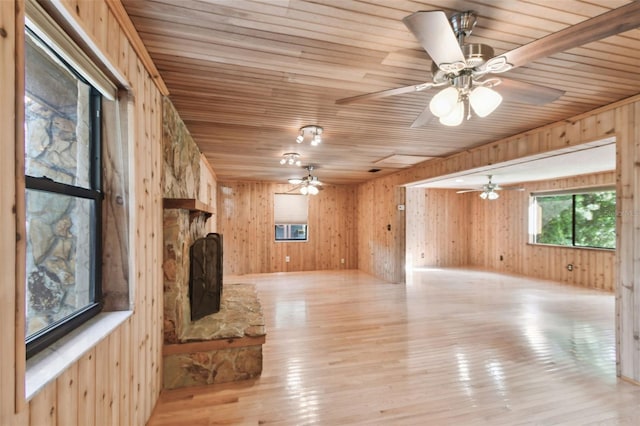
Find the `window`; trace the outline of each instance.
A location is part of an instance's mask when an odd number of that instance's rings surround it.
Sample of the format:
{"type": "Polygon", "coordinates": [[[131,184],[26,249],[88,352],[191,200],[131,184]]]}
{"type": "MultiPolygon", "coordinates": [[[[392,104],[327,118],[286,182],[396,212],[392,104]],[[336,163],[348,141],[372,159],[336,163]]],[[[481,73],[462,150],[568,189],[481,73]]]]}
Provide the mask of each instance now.
{"type": "Polygon", "coordinates": [[[568,246],[615,249],[616,205],[616,193],[611,187],[592,190],[561,192],[549,194],[534,194],[531,198],[529,217],[529,234],[531,243],[568,246]]]}
{"type": "Polygon", "coordinates": [[[275,232],[275,241],[308,241],[308,197],[304,195],[292,194],[274,194],[274,210],[275,232]]]}
{"type": "Polygon", "coordinates": [[[29,2],[25,40],[25,148],[26,258],[25,339],[28,357],[32,356],[101,311],[101,200],[101,104],[105,85],[90,83],[104,81],[104,76],[86,73],[87,58],[78,56],[78,51],[42,13],[29,2]]]}
{"type": "Polygon", "coordinates": [[[275,237],[276,241],[283,240],[307,240],[307,225],[301,224],[275,224],[275,237]]]}

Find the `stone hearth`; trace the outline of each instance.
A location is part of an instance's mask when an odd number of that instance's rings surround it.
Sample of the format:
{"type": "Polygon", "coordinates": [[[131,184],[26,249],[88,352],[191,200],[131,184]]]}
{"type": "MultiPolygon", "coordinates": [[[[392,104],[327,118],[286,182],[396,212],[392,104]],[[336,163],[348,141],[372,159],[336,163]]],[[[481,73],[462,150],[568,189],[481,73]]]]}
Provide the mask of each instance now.
{"type": "Polygon", "coordinates": [[[265,331],[264,318],[254,285],[250,284],[224,284],[220,311],[192,323],[181,333],[180,343],[164,345],[164,387],[170,389],[187,386],[202,385],[249,379],[259,376],[262,370],[262,345],[265,340],[265,331]]]}

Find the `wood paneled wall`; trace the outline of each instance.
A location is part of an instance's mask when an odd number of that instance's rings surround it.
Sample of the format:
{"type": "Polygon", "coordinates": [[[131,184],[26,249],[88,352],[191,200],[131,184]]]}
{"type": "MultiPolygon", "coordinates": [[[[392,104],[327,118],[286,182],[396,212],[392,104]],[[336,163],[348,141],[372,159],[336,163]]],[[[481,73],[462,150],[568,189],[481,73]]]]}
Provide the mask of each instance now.
{"type": "Polygon", "coordinates": [[[397,186],[392,179],[381,179],[359,185],[358,190],[357,220],[358,246],[357,252],[359,269],[391,282],[402,283],[405,278],[405,212],[397,207],[405,204],[405,188],[397,186]]]}
{"type": "Polygon", "coordinates": [[[291,189],[291,185],[259,182],[219,182],[217,207],[218,215],[217,229],[223,235],[224,251],[224,275],[238,274],[339,269],[358,269],[356,221],[356,190],[354,186],[337,186],[325,185],[318,195],[309,196],[309,240],[305,242],[274,242],[273,195],[277,193],[285,193],[291,189]],[[290,259],[289,263],[285,261],[287,255],[290,259]]]}
{"type": "Polygon", "coordinates": [[[578,249],[561,247],[529,245],[527,232],[529,196],[531,192],[610,185],[615,185],[615,172],[608,172],[561,179],[520,184],[526,191],[502,191],[499,199],[492,202],[480,198],[477,193],[457,194],[456,190],[440,189],[407,188],[407,262],[414,267],[426,266],[475,267],[563,282],[574,285],[613,291],[615,280],[615,252],[608,250],[578,249]],[[566,269],[569,263],[574,266],[573,272],[566,269]]]}
{"type": "Polygon", "coordinates": [[[15,415],[16,400],[15,395],[23,389],[23,385],[17,382],[16,367],[20,368],[24,363],[19,360],[24,357],[24,350],[20,351],[15,345],[20,339],[20,331],[16,329],[21,323],[16,324],[17,308],[16,298],[21,293],[17,293],[16,281],[24,279],[24,273],[20,274],[21,254],[16,247],[24,247],[18,235],[17,221],[24,211],[22,201],[17,192],[24,189],[24,183],[16,179],[16,170],[20,170],[19,152],[22,147],[16,143],[23,140],[18,134],[23,130],[16,125],[17,119],[16,99],[23,87],[23,81],[18,77],[22,66],[21,58],[15,55],[16,47],[22,43],[22,38],[17,29],[23,20],[21,13],[22,6],[14,2],[0,2],[0,27],[2,31],[0,42],[0,117],[0,177],[4,183],[0,195],[0,228],[7,237],[0,239],[0,268],[3,272],[0,276],[0,344],[2,351],[0,362],[0,381],[2,388],[0,396],[0,424],[25,424],[29,415],[24,409],[15,415]]]}
{"type": "MultiPolygon", "coordinates": [[[[618,341],[618,370],[620,375],[635,381],[640,381],[640,347],[634,337],[635,330],[640,329],[640,195],[640,146],[636,145],[640,137],[640,95],[582,115],[465,151],[446,158],[430,160],[399,172],[361,185],[358,192],[382,192],[394,187],[466,170],[488,170],[494,165],[502,162],[615,136],[617,143],[616,187],[617,191],[617,242],[615,276],[616,282],[618,341]]],[[[389,261],[390,257],[385,250],[375,252],[366,250],[368,243],[379,241],[378,228],[395,219],[395,212],[388,208],[377,215],[360,215],[358,224],[360,244],[359,258],[364,260],[359,263],[360,269],[386,280],[386,275],[376,267],[380,263],[389,261]]],[[[359,201],[359,212],[375,206],[370,198],[362,197],[359,201]]]]}
{"type": "Polygon", "coordinates": [[[469,208],[468,213],[470,224],[469,253],[470,265],[500,271],[563,282],[574,285],[613,291],[615,287],[615,251],[534,245],[528,244],[528,213],[529,197],[531,192],[610,185],[615,185],[615,172],[609,172],[548,181],[521,184],[525,191],[502,191],[499,199],[494,202],[483,200],[475,193],[463,194],[469,208]],[[573,264],[573,272],[566,269],[568,264],[573,264]]]}
{"type": "Polygon", "coordinates": [[[217,178],[215,173],[210,164],[204,155],[201,155],[200,166],[200,181],[199,200],[211,207],[214,213],[206,222],[206,231],[209,233],[217,232],[217,178]]]}
{"type": "Polygon", "coordinates": [[[406,188],[406,223],[407,265],[414,267],[433,266],[452,267],[465,266],[469,264],[469,251],[468,242],[470,227],[468,197],[462,197],[451,190],[443,189],[406,188]]]}
{"type": "MultiPolygon", "coordinates": [[[[106,337],[26,404],[22,403],[20,382],[24,380],[24,374],[14,353],[23,353],[23,332],[18,319],[24,313],[17,311],[16,294],[20,295],[24,281],[18,272],[25,267],[20,261],[23,246],[24,212],[20,207],[24,189],[21,170],[13,159],[23,157],[21,138],[23,127],[21,121],[22,98],[20,76],[23,72],[23,47],[19,41],[23,32],[22,2],[0,1],[0,65],[2,82],[0,101],[0,155],[3,189],[0,193],[0,227],[5,235],[18,235],[18,244],[10,238],[1,239],[0,267],[3,271],[0,286],[1,343],[0,380],[3,388],[0,397],[0,425],[40,425],[107,424],[142,425],[148,420],[161,388],[160,362],[161,358],[162,292],[160,262],[162,257],[161,126],[161,93],[131,45],[107,1],[86,1],[64,0],[55,5],[60,13],[57,19],[63,26],[84,32],[97,50],[95,57],[108,59],[112,69],[126,78],[135,97],[129,151],[129,210],[130,214],[129,245],[129,282],[133,289],[134,314],[114,332],[106,337]],[[13,410],[18,400],[18,410],[13,410]]],[[[47,8],[52,9],[55,4],[46,2],[47,8]]]]}

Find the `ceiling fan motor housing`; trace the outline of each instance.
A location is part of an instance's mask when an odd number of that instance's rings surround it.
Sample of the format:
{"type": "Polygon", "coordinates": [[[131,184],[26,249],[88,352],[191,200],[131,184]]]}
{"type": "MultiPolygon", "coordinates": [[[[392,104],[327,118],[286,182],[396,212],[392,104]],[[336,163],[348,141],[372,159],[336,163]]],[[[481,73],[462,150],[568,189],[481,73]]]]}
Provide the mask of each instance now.
{"type": "Polygon", "coordinates": [[[472,71],[485,63],[494,56],[494,51],[492,47],[486,44],[472,43],[470,44],[464,44],[461,48],[465,58],[466,66],[463,70],[456,73],[448,73],[439,68],[437,64],[433,61],[431,69],[434,83],[442,83],[453,78],[467,70],[471,70],[472,71]]]}
{"type": "Polygon", "coordinates": [[[479,66],[483,64],[494,56],[494,51],[492,47],[488,45],[484,44],[466,44],[461,46],[465,59],[468,68],[474,68],[479,66]]]}

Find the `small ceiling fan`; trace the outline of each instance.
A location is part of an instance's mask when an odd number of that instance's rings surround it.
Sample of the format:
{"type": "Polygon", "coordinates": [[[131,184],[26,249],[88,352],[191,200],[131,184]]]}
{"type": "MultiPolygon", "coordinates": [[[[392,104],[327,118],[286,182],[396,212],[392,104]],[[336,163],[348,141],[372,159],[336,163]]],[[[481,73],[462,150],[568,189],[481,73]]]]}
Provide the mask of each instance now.
{"type": "Polygon", "coordinates": [[[439,117],[441,124],[453,126],[461,124],[466,114],[468,120],[472,111],[481,118],[492,113],[502,101],[501,93],[513,101],[539,105],[543,105],[554,101],[565,93],[561,90],[500,77],[487,78],[491,74],[500,74],[538,59],[635,28],[640,26],[640,1],[635,1],[496,56],[492,47],[484,44],[465,43],[465,38],[471,34],[477,18],[473,11],[456,13],[449,18],[440,10],[416,12],[404,18],[403,22],[414,35],[432,59],[432,81],[420,84],[396,88],[337,100],[335,104],[345,104],[442,87],[425,109],[412,124],[412,128],[423,126],[431,121],[433,116],[439,117]]]}
{"type": "Polygon", "coordinates": [[[494,200],[499,198],[499,194],[495,191],[506,190],[524,191],[524,188],[520,187],[502,187],[498,184],[492,182],[492,175],[488,175],[488,183],[483,185],[479,188],[475,189],[470,189],[460,190],[455,193],[459,194],[473,192],[481,192],[479,196],[483,199],[494,200]]]}
{"type": "Polygon", "coordinates": [[[322,184],[317,176],[313,176],[311,173],[316,167],[312,165],[307,165],[309,166],[304,167],[308,172],[307,176],[300,178],[293,178],[288,180],[289,183],[297,186],[288,192],[292,192],[298,190],[301,194],[306,195],[315,195],[319,193],[320,187],[322,184]]]}

